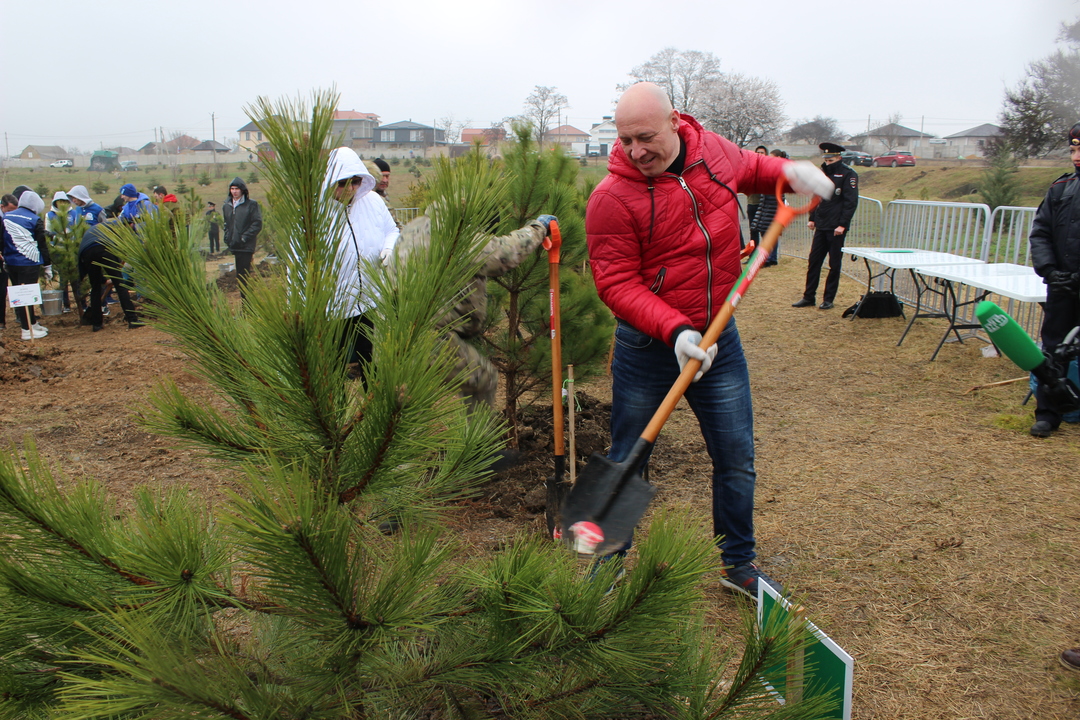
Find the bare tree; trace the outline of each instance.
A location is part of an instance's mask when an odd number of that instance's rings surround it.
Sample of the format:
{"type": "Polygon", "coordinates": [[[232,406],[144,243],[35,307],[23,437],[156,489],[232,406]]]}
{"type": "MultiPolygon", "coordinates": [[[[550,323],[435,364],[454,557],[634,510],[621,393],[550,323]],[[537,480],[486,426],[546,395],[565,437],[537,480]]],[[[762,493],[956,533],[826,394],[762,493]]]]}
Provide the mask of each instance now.
{"type": "Polygon", "coordinates": [[[839,125],[839,121],[834,118],[819,115],[811,120],[797,120],[795,124],[786,134],[790,142],[806,142],[810,144],[817,145],[823,142],[834,141],[839,141],[844,134],[839,125]]]}
{"type": "Polygon", "coordinates": [[[553,120],[557,119],[562,110],[569,107],[567,97],[557,92],[555,87],[537,85],[524,104],[525,111],[522,117],[532,124],[538,145],[542,148],[545,133],[551,128],[553,120]]]}
{"type": "Polygon", "coordinates": [[[892,150],[902,143],[902,139],[909,136],[909,129],[904,127],[899,124],[903,118],[902,114],[898,110],[889,115],[885,123],[876,129],[869,132],[868,135],[882,143],[885,147],[887,151],[892,150]]]}
{"type": "Polygon", "coordinates": [[[668,47],[653,55],[646,63],[633,67],[629,74],[635,80],[617,87],[620,92],[636,82],[646,81],[655,83],[666,90],[674,108],[687,113],[695,115],[700,111],[697,105],[701,92],[720,77],[720,60],[710,52],[704,52],[695,50],[681,51],[673,47],[668,47]]]}
{"type": "Polygon", "coordinates": [[[436,128],[444,130],[444,137],[447,144],[455,144],[459,142],[461,131],[471,123],[471,119],[466,119],[459,122],[451,113],[437,121],[436,128]]]}
{"type": "Polygon", "coordinates": [[[783,113],[783,104],[777,84],[771,80],[739,74],[729,73],[714,81],[704,89],[698,102],[697,118],[706,128],[724,136],[741,147],[776,135],[786,119],[783,113]]]}

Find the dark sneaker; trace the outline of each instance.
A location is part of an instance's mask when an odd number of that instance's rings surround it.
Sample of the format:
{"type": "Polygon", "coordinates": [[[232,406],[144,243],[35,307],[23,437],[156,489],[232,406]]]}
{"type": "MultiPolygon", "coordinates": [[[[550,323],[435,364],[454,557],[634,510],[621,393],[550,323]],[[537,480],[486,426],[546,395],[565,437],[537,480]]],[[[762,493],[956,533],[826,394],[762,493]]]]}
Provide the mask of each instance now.
{"type": "Polygon", "coordinates": [[[391,536],[400,532],[402,525],[400,518],[392,517],[389,519],[378,524],[378,531],[384,535],[391,536]]]}
{"type": "Polygon", "coordinates": [[[1059,656],[1059,660],[1062,665],[1068,669],[1075,671],[1080,671],[1080,647],[1076,648],[1068,649],[1062,652],[1059,656]]]}
{"type": "Polygon", "coordinates": [[[799,308],[806,307],[810,307],[815,305],[815,301],[812,299],[808,299],[804,298],[792,304],[792,307],[799,308]]]}
{"type": "Polygon", "coordinates": [[[1039,420],[1032,425],[1030,429],[1030,434],[1035,437],[1044,438],[1050,437],[1051,435],[1057,428],[1047,421],[1039,420]]]}
{"type": "Polygon", "coordinates": [[[720,583],[726,587],[744,594],[756,601],[758,596],[758,582],[763,581],[779,593],[783,595],[783,589],[781,585],[771,578],[751,562],[721,570],[720,583]]]}
{"type": "Polygon", "coordinates": [[[834,303],[831,301],[824,301],[819,305],[819,309],[826,310],[834,308],[834,303]]]}

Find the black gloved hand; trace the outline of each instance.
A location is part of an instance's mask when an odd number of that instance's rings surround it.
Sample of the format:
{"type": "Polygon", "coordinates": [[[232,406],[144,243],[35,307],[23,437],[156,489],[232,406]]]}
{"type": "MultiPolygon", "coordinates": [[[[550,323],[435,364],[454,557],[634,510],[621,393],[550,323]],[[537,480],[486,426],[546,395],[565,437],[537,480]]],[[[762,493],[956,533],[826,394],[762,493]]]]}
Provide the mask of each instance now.
{"type": "Polygon", "coordinates": [[[1045,278],[1045,282],[1048,287],[1058,290],[1067,291],[1077,291],[1080,287],[1080,276],[1076,273],[1058,270],[1051,270],[1045,278]]]}

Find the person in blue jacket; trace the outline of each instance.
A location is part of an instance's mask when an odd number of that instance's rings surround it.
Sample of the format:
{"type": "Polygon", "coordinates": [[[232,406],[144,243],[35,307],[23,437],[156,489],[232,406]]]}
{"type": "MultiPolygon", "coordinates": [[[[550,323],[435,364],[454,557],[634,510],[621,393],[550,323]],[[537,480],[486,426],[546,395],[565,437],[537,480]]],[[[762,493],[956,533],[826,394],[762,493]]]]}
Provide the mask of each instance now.
{"type": "Polygon", "coordinates": [[[125,203],[119,217],[129,223],[135,223],[142,213],[152,213],[158,211],[155,205],[146,194],[139,192],[133,184],[129,183],[122,186],[119,192],[123,198],[125,203]]]}
{"type": "MultiPolygon", "coordinates": [[[[38,194],[31,190],[26,190],[19,195],[18,208],[4,214],[3,257],[11,285],[37,284],[39,280],[42,267],[46,267],[46,277],[51,279],[51,259],[45,233],[44,221],[40,214],[45,208],[44,202],[38,194]]],[[[48,330],[37,323],[32,305],[15,313],[22,328],[22,340],[28,340],[46,337],[48,330]]]]}
{"type": "Polygon", "coordinates": [[[73,206],[73,210],[76,214],[76,218],[80,217],[85,221],[88,226],[93,226],[105,219],[105,212],[103,208],[93,200],[84,185],[76,185],[69,190],[67,195],[73,206]]]}

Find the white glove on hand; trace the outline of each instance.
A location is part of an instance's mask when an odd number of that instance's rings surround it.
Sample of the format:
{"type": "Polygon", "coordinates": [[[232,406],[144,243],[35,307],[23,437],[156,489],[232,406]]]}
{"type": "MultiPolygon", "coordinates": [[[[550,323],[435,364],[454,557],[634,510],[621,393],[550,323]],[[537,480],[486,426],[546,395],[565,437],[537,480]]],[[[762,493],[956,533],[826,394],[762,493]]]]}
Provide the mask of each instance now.
{"type": "Polygon", "coordinates": [[[796,161],[784,165],[784,174],[793,190],[797,193],[807,195],[816,195],[827,200],[834,195],[835,185],[819,168],[809,161],[796,161]]]}
{"type": "Polygon", "coordinates": [[[701,361],[701,368],[695,375],[692,382],[696,382],[710,369],[712,360],[716,357],[717,347],[715,343],[706,350],[701,349],[698,345],[702,339],[701,333],[690,329],[682,331],[677,337],[674,348],[678,363],[681,371],[690,359],[696,359],[701,361]]]}
{"type": "Polygon", "coordinates": [[[381,251],[379,257],[382,265],[388,267],[391,263],[391,259],[394,251],[390,248],[386,248],[381,251]]]}
{"type": "Polygon", "coordinates": [[[44,267],[44,275],[47,281],[51,281],[54,275],[53,270],[51,265],[49,265],[44,267]]]}

